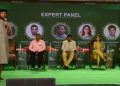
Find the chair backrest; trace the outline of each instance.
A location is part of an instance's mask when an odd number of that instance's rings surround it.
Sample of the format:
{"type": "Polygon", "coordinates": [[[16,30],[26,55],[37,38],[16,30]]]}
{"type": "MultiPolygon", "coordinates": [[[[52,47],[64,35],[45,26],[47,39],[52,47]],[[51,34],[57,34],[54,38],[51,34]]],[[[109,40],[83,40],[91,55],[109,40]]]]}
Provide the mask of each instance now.
{"type": "Polygon", "coordinates": [[[16,54],[16,43],[11,39],[9,39],[9,54],[16,54]]]}
{"type": "Polygon", "coordinates": [[[89,42],[89,48],[91,52],[93,49],[93,47],[95,40],[91,40],[90,44],[89,42]]]}

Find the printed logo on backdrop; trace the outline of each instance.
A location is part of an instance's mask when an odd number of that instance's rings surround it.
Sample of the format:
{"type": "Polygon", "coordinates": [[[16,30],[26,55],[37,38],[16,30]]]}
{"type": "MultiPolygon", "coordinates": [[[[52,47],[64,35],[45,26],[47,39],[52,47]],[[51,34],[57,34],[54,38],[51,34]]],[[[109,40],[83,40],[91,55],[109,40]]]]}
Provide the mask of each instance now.
{"type": "Polygon", "coordinates": [[[103,29],[103,33],[105,37],[109,40],[116,40],[119,36],[120,31],[118,25],[116,24],[107,24],[103,29]]]}
{"type": "Polygon", "coordinates": [[[17,27],[13,22],[9,22],[9,24],[7,30],[7,34],[9,39],[13,39],[18,33],[17,32],[17,27]],[[10,28],[9,26],[10,24],[10,28]]]}
{"type": "Polygon", "coordinates": [[[86,23],[85,23],[81,25],[78,30],[78,35],[79,35],[81,39],[85,40],[89,40],[93,38],[95,34],[95,28],[92,24],[86,23]]]}
{"type": "Polygon", "coordinates": [[[42,35],[43,35],[43,31],[44,33],[43,28],[41,25],[42,24],[36,23],[28,23],[30,24],[26,25],[25,29],[25,33],[28,38],[29,36],[29,39],[34,39],[36,34],[38,33],[42,35]]]}
{"type": "Polygon", "coordinates": [[[52,31],[51,32],[53,37],[58,40],[62,40],[66,39],[67,36],[70,32],[70,27],[65,23],[56,23],[56,24],[52,26],[52,31]]]}

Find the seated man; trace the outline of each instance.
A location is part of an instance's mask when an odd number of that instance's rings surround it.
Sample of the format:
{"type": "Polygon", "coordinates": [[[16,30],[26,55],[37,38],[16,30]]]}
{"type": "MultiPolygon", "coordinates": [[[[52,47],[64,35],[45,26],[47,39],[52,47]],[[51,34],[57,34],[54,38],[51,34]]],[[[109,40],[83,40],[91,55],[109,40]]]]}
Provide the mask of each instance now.
{"type": "Polygon", "coordinates": [[[38,68],[41,68],[42,65],[44,69],[43,60],[44,62],[43,55],[44,51],[46,48],[45,41],[41,39],[41,35],[40,34],[36,34],[36,38],[33,40],[31,42],[29,46],[30,54],[30,58],[31,68],[34,69],[35,67],[35,58],[37,55],[38,59],[37,57],[38,61],[37,62],[38,68]]]}
{"type": "Polygon", "coordinates": [[[64,69],[68,69],[69,64],[70,64],[74,57],[74,53],[76,49],[76,43],[73,39],[72,41],[72,36],[70,35],[68,35],[66,40],[64,42],[63,40],[62,47],[62,52],[63,50],[62,55],[64,65],[64,69]]]}
{"type": "Polygon", "coordinates": [[[11,39],[9,39],[9,59],[12,60],[13,60],[14,64],[14,68],[16,68],[16,63],[17,59],[16,54],[16,46],[15,42],[11,39]]]}

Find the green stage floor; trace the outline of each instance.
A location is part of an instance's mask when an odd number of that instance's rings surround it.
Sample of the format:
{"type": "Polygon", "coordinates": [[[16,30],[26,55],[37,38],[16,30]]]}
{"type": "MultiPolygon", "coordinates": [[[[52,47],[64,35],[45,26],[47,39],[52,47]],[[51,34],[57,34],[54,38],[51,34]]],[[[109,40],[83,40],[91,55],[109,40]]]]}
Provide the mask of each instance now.
{"type": "Polygon", "coordinates": [[[91,69],[88,67],[84,68],[86,69],[75,69],[73,68],[68,70],[58,69],[50,69],[46,68],[46,70],[41,70],[37,69],[31,70],[22,70],[6,69],[4,70],[2,75],[5,80],[1,81],[0,82],[0,86],[6,86],[6,79],[24,78],[54,78],[56,79],[56,83],[57,85],[74,84],[120,84],[120,68],[118,67],[117,67],[114,69],[106,69],[105,71],[104,67],[101,69],[91,69]]]}

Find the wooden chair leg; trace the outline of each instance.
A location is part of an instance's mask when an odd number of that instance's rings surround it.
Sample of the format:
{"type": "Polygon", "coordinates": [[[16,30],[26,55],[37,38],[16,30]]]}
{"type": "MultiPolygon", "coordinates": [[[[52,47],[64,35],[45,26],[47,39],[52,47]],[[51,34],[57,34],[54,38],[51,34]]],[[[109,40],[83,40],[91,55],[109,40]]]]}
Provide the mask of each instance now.
{"type": "Polygon", "coordinates": [[[64,67],[64,65],[62,57],[60,57],[60,61],[61,59],[60,64],[60,69],[64,67]]]}
{"type": "Polygon", "coordinates": [[[12,57],[14,69],[16,69],[16,66],[17,60],[15,55],[14,57],[12,57]]]}
{"type": "Polygon", "coordinates": [[[16,65],[17,61],[16,59],[13,60],[14,64],[14,69],[16,69],[16,65]]]}
{"type": "Polygon", "coordinates": [[[88,62],[90,62],[89,66],[91,67],[89,68],[92,68],[92,64],[94,60],[94,57],[91,53],[90,57],[90,61],[88,62]]]}
{"type": "Polygon", "coordinates": [[[13,64],[14,69],[16,69],[16,66],[17,60],[16,56],[10,56],[9,59],[10,60],[14,63],[13,64]]]}

